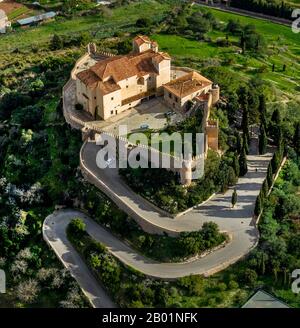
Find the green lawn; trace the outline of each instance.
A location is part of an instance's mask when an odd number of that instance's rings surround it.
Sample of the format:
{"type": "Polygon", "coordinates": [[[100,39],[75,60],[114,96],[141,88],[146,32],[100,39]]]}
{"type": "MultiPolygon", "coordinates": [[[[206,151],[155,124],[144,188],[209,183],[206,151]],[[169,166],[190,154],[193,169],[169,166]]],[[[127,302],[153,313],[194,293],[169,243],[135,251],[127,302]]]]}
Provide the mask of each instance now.
{"type": "MultiPolygon", "coordinates": [[[[261,68],[266,66],[266,71],[258,75],[265,80],[271,82],[281,95],[288,98],[300,100],[299,90],[300,78],[300,35],[293,33],[289,27],[261,20],[211,9],[207,9],[225,26],[230,19],[239,20],[243,25],[250,24],[255,25],[257,31],[263,35],[266,41],[268,49],[267,53],[263,56],[249,55],[245,56],[235,54],[236,46],[238,46],[238,38],[234,37],[230,37],[232,47],[223,47],[217,46],[216,42],[218,38],[225,38],[225,32],[215,30],[207,34],[213,42],[201,42],[174,35],[167,35],[157,34],[152,36],[159,44],[162,50],[169,52],[179,63],[188,60],[197,66],[197,61],[208,61],[211,59],[215,59],[221,62],[225,58],[231,58],[233,63],[228,69],[235,72],[243,79],[247,79],[256,75],[261,68]],[[272,65],[275,64],[275,72],[272,72],[272,65]],[[283,64],[286,64],[286,71],[283,72],[283,64]]],[[[193,10],[200,10],[198,7],[193,10]]]]}

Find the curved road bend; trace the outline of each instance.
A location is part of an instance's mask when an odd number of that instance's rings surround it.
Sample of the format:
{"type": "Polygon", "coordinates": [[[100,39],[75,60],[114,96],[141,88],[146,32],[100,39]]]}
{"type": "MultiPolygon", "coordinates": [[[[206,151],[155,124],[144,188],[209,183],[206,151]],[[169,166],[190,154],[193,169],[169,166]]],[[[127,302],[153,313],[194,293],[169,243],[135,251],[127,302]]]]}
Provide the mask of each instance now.
{"type": "Polygon", "coordinates": [[[237,255],[234,250],[235,247],[231,247],[233,241],[228,245],[204,257],[189,262],[177,263],[160,263],[146,258],[121,241],[99,225],[95,221],[79,211],[71,210],[60,210],[46,219],[44,223],[43,230],[44,237],[62,261],[67,264],[75,278],[83,289],[89,293],[84,293],[100,306],[103,304],[110,305],[101,287],[95,284],[95,278],[90,274],[89,270],[76,251],[71,245],[66,236],[66,228],[73,218],[82,218],[86,225],[86,231],[93,239],[104,244],[110,252],[122,262],[127,265],[149,276],[169,280],[193,274],[209,274],[211,270],[220,269],[230,264],[226,261],[237,261],[237,255]]]}
{"type": "Polygon", "coordinates": [[[272,154],[264,156],[249,156],[249,171],[246,176],[240,179],[237,185],[238,195],[238,204],[235,210],[230,208],[232,189],[224,194],[219,194],[203,205],[178,218],[172,219],[157,212],[155,208],[134,193],[120,178],[116,169],[100,170],[95,163],[95,157],[99,148],[95,143],[87,143],[82,147],[81,156],[85,169],[94,184],[107,193],[105,186],[111,189],[110,192],[117,193],[125,208],[129,206],[138,213],[141,219],[152,224],[162,231],[169,229],[176,232],[198,230],[204,222],[211,221],[216,222],[222,230],[226,231],[232,235],[232,241],[224,247],[202,258],[195,259],[189,262],[179,263],[159,263],[142,256],[85,215],[75,210],[64,210],[56,212],[46,218],[43,227],[43,236],[47,243],[51,246],[66,268],[68,268],[94,307],[111,307],[115,306],[99,283],[91,273],[87,266],[68,240],[66,234],[67,225],[75,217],[82,217],[86,224],[87,230],[91,237],[107,246],[108,250],[122,262],[149,276],[165,279],[173,279],[192,274],[210,275],[225,268],[245,255],[256,246],[259,236],[258,232],[252,221],[255,200],[266,174],[267,166],[272,154]]]}
{"type": "MultiPolygon", "coordinates": [[[[88,232],[93,238],[106,245],[110,252],[126,264],[147,275],[159,278],[171,279],[193,274],[200,274],[209,275],[221,270],[240,259],[256,246],[259,236],[258,231],[252,221],[255,201],[266,173],[267,166],[271,155],[261,156],[249,156],[249,172],[245,177],[240,179],[237,185],[238,197],[238,204],[235,210],[230,208],[232,189],[224,194],[219,194],[203,205],[178,218],[174,219],[160,215],[148,202],[144,202],[143,198],[139,197],[128,187],[123,183],[114,169],[101,170],[96,167],[95,157],[99,147],[92,143],[86,143],[82,149],[82,157],[87,170],[92,172],[95,185],[107,192],[100,180],[115,193],[124,204],[124,210],[128,206],[139,214],[140,218],[162,230],[170,229],[177,232],[199,230],[204,222],[211,221],[216,222],[222,231],[226,231],[232,235],[232,241],[224,247],[202,258],[190,262],[171,264],[173,263],[158,263],[142,256],[105,230],[92,220],[84,216],[88,232]]],[[[49,219],[45,223],[45,237],[50,233],[55,240],[60,241],[64,244],[66,240],[66,227],[74,215],[79,216],[79,212],[71,211],[72,215],[67,215],[63,212],[59,212],[49,225],[49,219]]],[[[50,245],[55,248],[55,244],[50,245]]]]}
{"type": "Polygon", "coordinates": [[[253,237],[258,234],[252,222],[256,198],[260,191],[261,186],[266,175],[268,165],[272,155],[270,153],[263,156],[258,156],[254,155],[248,156],[248,166],[249,170],[245,177],[240,178],[236,186],[238,197],[238,202],[235,209],[231,209],[232,188],[224,194],[217,194],[206,203],[181,216],[174,218],[169,217],[157,210],[157,208],[137,194],[129,187],[122,180],[118,173],[118,169],[99,169],[96,164],[96,156],[101,147],[92,142],[88,142],[83,145],[80,155],[82,168],[89,181],[98,187],[111,198],[117,198],[119,207],[130,215],[133,212],[138,215],[140,221],[155,227],[157,233],[165,231],[169,231],[175,234],[184,231],[200,230],[204,222],[212,221],[217,223],[221,230],[240,235],[243,239],[243,249],[253,244],[253,237]]]}
{"type": "Polygon", "coordinates": [[[65,267],[70,271],[71,275],[75,278],[83,292],[88,299],[91,305],[95,308],[115,308],[116,306],[96,279],[92,274],[89,269],[68,239],[66,235],[66,228],[68,223],[75,217],[82,216],[75,211],[62,211],[60,212],[55,212],[46,218],[43,225],[43,236],[45,241],[49,244],[65,267]]]}

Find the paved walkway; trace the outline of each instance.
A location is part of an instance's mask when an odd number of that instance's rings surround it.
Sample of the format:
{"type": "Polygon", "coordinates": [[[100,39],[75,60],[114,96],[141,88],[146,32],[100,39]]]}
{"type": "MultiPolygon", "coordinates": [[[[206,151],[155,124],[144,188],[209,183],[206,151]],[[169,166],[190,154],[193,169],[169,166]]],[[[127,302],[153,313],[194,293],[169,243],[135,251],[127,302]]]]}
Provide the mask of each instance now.
{"type": "Polygon", "coordinates": [[[76,280],[93,307],[98,308],[112,308],[116,307],[100,284],[92,274],[82,259],[69,241],[66,235],[66,228],[69,222],[75,217],[82,216],[79,212],[69,210],[71,211],[65,211],[55,212],[46,218],[43,225],[43,236],[45,241],[49,244],[65,267],[69,270],[71,274],[76,280]]]}

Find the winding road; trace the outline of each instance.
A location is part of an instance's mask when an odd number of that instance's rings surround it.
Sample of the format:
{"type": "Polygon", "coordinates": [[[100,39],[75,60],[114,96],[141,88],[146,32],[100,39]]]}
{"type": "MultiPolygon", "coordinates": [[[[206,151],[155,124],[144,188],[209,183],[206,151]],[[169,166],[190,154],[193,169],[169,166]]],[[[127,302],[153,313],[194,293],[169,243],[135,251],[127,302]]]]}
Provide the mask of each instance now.
{"type": "Polygon", "coordinates": [[[161,233],[166,232],[172,235],[176,235],[182,231],[191,231],[200,229],[204,222],[212,221],[217,223],[221,230],[230,234],[232,238],[231,242],[204,257],[181,263],[159,263],[144,257],[99,225],[92,219],[80,212],[73,210],[60,210],[47,217],[43,226],[43,235],[45,240],[53,249],[65,267],[69,269],[94,307],[111,307],[113,304],[104,290],[92,275],[84,262],[67,239],[66,228],[69,222],[76,217],[81,217],[86,224],[87,230],[91,237],[105,245],[112,254],[122,262],[147,275],[152,277],[169,280],[193,274],[201,274],[208,276],[217,272],[227,267],[246,255],[256,246],[259,239],[259,234],[253,219],[253,214],[256,198],[266,175],[267,167],[272,155],[271,153],[262,156],[248,155],[248,164],[249,170],[245,177],[240,178],[236,186],[238,194],[238,203],[235,209],[231,208],[232,189],[223,194],[217,194],[205,203],[194,208],[182,215],[173,218],[166,216],[154,206],[133,192],[120,178],[117,169],[99,169],[96,164],[96,156],[100,147],[93,142],[86,142],[83,146],[80,154],[82,171],[87,179],[110,197],[119,207],[130,215],[135,214],[133,218],[142,225],[145,230],[154,233],[161,233]]]}

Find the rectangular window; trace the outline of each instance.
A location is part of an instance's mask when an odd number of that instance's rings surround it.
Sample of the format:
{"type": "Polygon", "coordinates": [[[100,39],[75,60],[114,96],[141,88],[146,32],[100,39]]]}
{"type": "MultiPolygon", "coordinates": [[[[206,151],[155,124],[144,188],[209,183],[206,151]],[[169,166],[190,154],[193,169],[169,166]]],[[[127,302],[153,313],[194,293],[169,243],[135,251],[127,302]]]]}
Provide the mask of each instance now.
{"type": "Polygon", "coordinates": [[[112,102],[114,99],[114,97],[111,97],[112,102]]]}
{"type": "Polygon", "coordinates": [[[111,115],[113,115],[113,113],[115,112],[111,111],[111,115]]]}
{"type": "Polygon", "coordinates": [[[128,84],[126,87],[127,88],[129,88],[128,84]]]}
{"type": "Polygon", "coordinates": [[[170,92],[169,94],[169,98],[172,98],[172,94],[170,92]]]}

